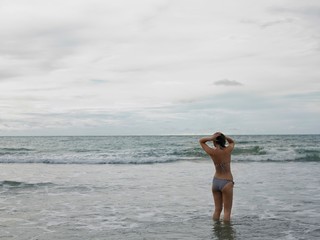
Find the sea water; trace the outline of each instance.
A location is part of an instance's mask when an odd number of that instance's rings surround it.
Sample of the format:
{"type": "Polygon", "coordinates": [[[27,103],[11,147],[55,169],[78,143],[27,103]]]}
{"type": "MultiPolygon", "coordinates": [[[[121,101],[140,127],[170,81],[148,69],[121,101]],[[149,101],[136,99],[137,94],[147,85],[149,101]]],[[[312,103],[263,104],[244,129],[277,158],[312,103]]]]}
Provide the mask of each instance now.
{"type": "Polygon", "coordinates": [[[212,162],[203,152],[198,143],[199,136],[119,136],[97,137],[0,137],[0,239],[320,239],[320,178],[320,156],[319,135],[304,135],[270,136],[231,136],[237,141],[232,158],[232,169],[235,181],[233,210],[231,223],[212,222],[213,202],[211,191],[211,180],[214,172],[212,162]]]}

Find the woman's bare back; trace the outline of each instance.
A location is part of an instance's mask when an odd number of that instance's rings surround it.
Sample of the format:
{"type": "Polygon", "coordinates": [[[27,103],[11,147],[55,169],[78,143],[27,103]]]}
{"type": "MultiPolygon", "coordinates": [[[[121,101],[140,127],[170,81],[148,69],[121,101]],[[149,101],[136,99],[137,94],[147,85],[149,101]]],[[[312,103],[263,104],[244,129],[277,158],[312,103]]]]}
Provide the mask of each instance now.
{"type": "Polygon", "coordinates": [[[229,148],[228,147],[224,148],[216,147],[218,148],[215,148],[210,156],[213,161],[215,168],[216,171],[214,176],[218,178],[233,180],[233,177],[231,171],[231,164],[230,166],[231,160],[231,152],[229,148]]]}

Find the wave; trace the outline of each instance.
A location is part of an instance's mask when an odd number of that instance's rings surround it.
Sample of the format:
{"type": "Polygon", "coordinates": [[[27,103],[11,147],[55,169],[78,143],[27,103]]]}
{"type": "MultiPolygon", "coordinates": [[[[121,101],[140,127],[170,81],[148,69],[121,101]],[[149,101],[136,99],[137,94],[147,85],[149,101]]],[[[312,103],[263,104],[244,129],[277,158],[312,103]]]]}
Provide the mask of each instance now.
{"type": "MultiPolygon", "coordinates": [[[[65,164],[67,165],[74,164],[101,165],[106,164],[122,165],[123,164],[133,165],[152,164],[162,164],[178,162],[184,161],[201,162],[211,161],[209,157],[192,157],[188,158],[150,158],[120,159],[79,159],[75,160],[67,159],[69,160],[61,159],[48,159],[26,160],[0,160],[0,163],[5,164],[58,164],[56,165],[65,164]]],[[[276,163],[299,162],[320,162],[320,157],[317,155],[306,155],[308,156],[287,159],[281,158],[258,158],[260,157],[252,158],[240,158],[234,157],[232,160],[233,163],[248,163],[252,162],[259,163],[263,163],[272,162],[276,163]]]]}
{"type": "Polygon", "coordinates": [[[25,148],[0,148],[0,156],[9,155],[19,155],[34,151],[33,149],[25,148]]]}
{"type": "MultiPolygon", "coordinates": [[[[210,157],[205,153],[198,143],[199,136],[149,136],[113,137],[62,137],[4,138],[0,138],[0,163],[32,163],[55,164],[143,164],[166,163],[181,161],[210,161],[210,157]]],[[[232,161],[237,162],[320,162],[320,150],[316,144],[320,139],[320,135],[314,136],[305,136],[303,143],[299,136],[238,136],[236,146],[233,152],[232,161]]]]}
{"type": "Polygon", "coordinates": [[[306,161],[315,162],[320,162],[320,158],[319,154],[308,154],[304,157],[302,157],[295,160],[301,161],[308,162],[306,161]]]}
{"type": "Polygon", "coordinates": [[[5,164],[54,164],[61,165],[66,164],[64,165],[79,164],[94,165],[113,164],[117,165],[126,164],[132,165],[147,164],[168,163],[183,161],[192,161],[199,160],[199,158],[191,159],[184,159],[170,158],[164,159],[166,158],[160,158],[156,159],[152,158],[153,159],[104,159],[106,160],[100,159],[87,159],[67,160],[67,161],[63,159],[48,159],[26,160],[0,160],[0,163],[5,164]]]}
{"type": "Polygon", "coordinates": [[[0,187],[3,188],[35,188],[45,186],[50,186],[54,184],[49,182],[39,183],[29,183],[17,181],[3,180],[5,181],[0,181],[0,187]]]}
{"type": "Polygon", "coordinates": [[[25,151],[23,152],[28,151],[33,151],[33,149],[25,148],[0,148],[0,151],[14,152],[25,151]]]}
{"type": "Polygon", "coordinates": [[[267,150],[266,152],[263,147],[259,146],[251,146],[253,147],[243,148],[235,148],[233,152],[234,155],[243,155],[241,154],[250,155],[265,155],[267,154],[267,150]]]}
{"type": "Polygon", "coordinates": [[[255,159],[239,160],[235,160],[232,162],[242,163],[240,162],[247,163],[253,162],[258,163],[266,163],[270,162],[279,163],[299,162],[320,162],[320,158],[306,157],[305,158],[289,159],[260,159],[262,160],[255,159]]]}

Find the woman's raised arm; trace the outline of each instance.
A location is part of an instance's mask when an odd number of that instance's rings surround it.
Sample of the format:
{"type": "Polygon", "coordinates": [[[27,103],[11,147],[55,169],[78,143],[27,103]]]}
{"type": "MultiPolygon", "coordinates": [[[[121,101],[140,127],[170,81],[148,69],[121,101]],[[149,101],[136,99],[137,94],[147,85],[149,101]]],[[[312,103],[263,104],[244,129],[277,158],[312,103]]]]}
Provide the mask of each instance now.
{"type": "Polygon", "coordinates": [[[206,144],[206,142],[211,141],[215,140],[214,139],[214,136],[209,136],[211,137],[204,137],[199,140],[199,142],[201,146],[206,153],[210,155],[212,154],[213,149],[206,144]]]}
{"type": "Polygon", "coordinates": [[[225,136],[226,139],[228,143],[229,147],[231,147],[233,150],[235,143],[235,141],[231,138],[229,136],[225,136]]]}

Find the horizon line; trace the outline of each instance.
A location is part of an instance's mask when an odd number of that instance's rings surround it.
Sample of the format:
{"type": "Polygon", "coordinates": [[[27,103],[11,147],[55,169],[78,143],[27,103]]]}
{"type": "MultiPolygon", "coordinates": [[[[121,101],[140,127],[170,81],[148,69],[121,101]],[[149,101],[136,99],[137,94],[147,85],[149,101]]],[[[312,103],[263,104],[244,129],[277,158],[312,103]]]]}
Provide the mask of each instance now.
{"type": "MultiPolygon", "coordinates": [[[[0,135],[0,137],[140,137],[147,136],[145,137],[152,136],[210,136],[210,134],[140,134],[142,135],[134,134],[130,134],[126,135],[122,134],[114,135],[115,134],[111,135],[0,135]]],[[[320,135],[320,133],[263,133],[254,133],[252,134],[229,134],[227,135],[236,136],[276,136],[301,135],[320,135]]]]}

